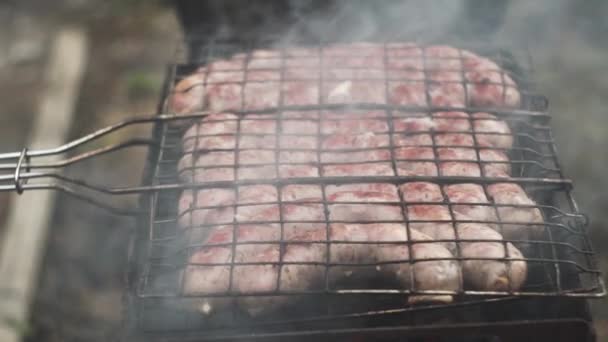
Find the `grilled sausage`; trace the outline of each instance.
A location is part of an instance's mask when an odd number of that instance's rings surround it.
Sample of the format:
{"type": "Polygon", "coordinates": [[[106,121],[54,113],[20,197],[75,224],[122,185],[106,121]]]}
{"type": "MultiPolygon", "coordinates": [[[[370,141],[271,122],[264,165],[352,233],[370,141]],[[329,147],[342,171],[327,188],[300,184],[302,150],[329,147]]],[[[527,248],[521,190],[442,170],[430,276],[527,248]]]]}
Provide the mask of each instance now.
{"type": "Polygon", "coordinates": [[[278,107],[280,98],[285,105],[318,105],[320,97],[324,103],[365,103],[422,106],[499,106],[516,107],[520,105],[520,94],[513,79],[493,61],[470,52],[447,46],[434,46],[422,47],[411,44],[396,43],[387,45],[386,50],[383,45],[357,43],[348,45],[323,47],[323,68],[320,67],[318,54],[303,56],[286,49],[286,60],[276,51],[253,51],[248,59],[240,53],[227,60],[215,61],[198,70],[194,76],[184,78],[175,87],[175,92],[169,97],[169,110],[178,113],[186,113],[199,110],[204,107],[212,111],[235,110],[249,110],[278,107]],[[321,72],[324,78],[323,87],[319,88],[321,72]],[[282,80],[280,68],[284,68],[282,80]],[[335,55],[335,51],[340,51],[340,55],[335,55]]]}
{"type": "Polygon", "coordinates": [[[499,205],[497,210],[502,222],[502,234],[508,239],[522,240],[522,241],[538,239],[544,233],[543,217],[541,212],[536,203],[530,199],[523,188],[517,184],[513,183],[496,183],[487,186],[488,194],[495,203],[499,205]]]}
{"type": "Polygon", "coordinates": [[[481,112],[477,113],[473,113],[471,117],[473,120],[473,127],[478,146],[483,147],[491,147],[509,149],[513,146],[513,137],[509,128],[505,121],[499,119],[494,115],[488,113],[481,112]]]}
{"type": "MultiPolygon", "coordinates": [[[[466,215],[481,212],[486,215],[484,208],[490,207],[467,205],[456,205],[452,207],[453,216],[447,206],[442,204],[408,204],[407,212],[411,227],[437,240],[446,240],[442,242],[449,250],[465,259],[462,263],[462,270],[464,278],[475,290],[498,291],[518,290],[524,283],[527,272],[526,262],[520,260],[512,261],[508,259],[523,259],[521,252],[511,244],[502,242],[502,236],[487,225],[478,223],[458,223],[458,221],[476,220],[466,215]],[[480,242],[474,240],[485,240],[480,242]]],[[[436,203],[443,203],[443,195],[438,185],[425,182],[404,183],[400,188],[407,203],[425,202],[436,203]]],[[[454,203],[461,199],[463,203],[476,202],[470,193],[466,193],[467,186],[459,188],[452,184],[446,192],[452,195],[450,201],[454,203]],[[465,193],[459,196],[458,189],[465,193]]]]}
{"type": "Polygon", "coordinates": [[[385,114],[374,111],[354,111],[354,113],[325,113],[319,123],[310,120],[277,119],[276,115],[249,114],[241,117],[228,113],[213,114],[198,122],[185,132],[182,144],[184,155],[178,165],[179,177],[188,182],[204,182],[243,179],[260,179],[305,177],[368,176],[377,175],[424,176],[458,176],[479,177],[483,174],[493,177],[506,177],[510,171],[507,155],[493,148],[509,148],[512,140],[508,126],[503,121],[477,113],[482,119],[472,121],[468,114],[461,112],[438,112],[429,117],[407,117],[398,115],[392,119],[394,130],[408,134],[407,138],[396,134],[392,137],[387,134],[388,119],[385,114]],[[471,131],[473,125],[482,133],[446,133],[471,131]],[[422,133],[433,131],[444,132],[433,137],[422,133]],[[319,129],[325,133],[319,139],[316,135],[319,129]],[[280,124],[282,133],[277,138],[276,133],[280,124]],[[479,145],[487,148],[474,147],[475,138],[479,145]],[[306,135],[290,135],[299,131],[306,135]],[[392,142],[394,150],[389,149],[392,142]],[[281,150],[276,153],[277,145],[281,150]],[[238,162],[237,168],[231,167],[238,162]]]}
{"type": "MultiPolygon", "coordinates": [[[[287,303],[289,298],[275,293],[322,290],[327,271],[331,285],[350,276],[393,278],[404,289],[455,291],[461,289],[459,271],[470,288],[488,291],[518,290],[526,280],[527,266],[517,248],[504,241],[495,223],[496,217],[482,188],[469,183],[440,187],[436,184],[417,182],[396,187],[390,184],[351,184],[336,186],[290,185],[280,189],[269,185],[184,191],[180,198],[178,225],[205,243],[195,248],[183,273],[183,293],[190,295],[222,295],[231,290],[245,295],[236,302],[252,316],[271,311],[287,303]],[[453,253],[465,259],[460,264],[453,259],[453,253]],[[376,268],[360,268],[359,264],[375,264],[376,268]],[[400,204],[400,195],[406,201],[405,209],[400,204]]],[[[504,151],[513,147],[513,136],[506,122],[489,113],[437,112],[428,115],[407,113],[360,110],[316,113],[304,111],[262,114],[217,113],[198,121],[185,132],[182,144],[184,154],[177,167],[182,180],[189,182],[252,180],[299,177],[430,176],[507,177],[511,171],[504,151]]],[[[240,54],[226,60],[214,61],[178,83],[167,104],[178,115],[206,109],[213,111],[266,109],[286,105],[366,103],[414,106],[519,106],[521,96],[513,80],[496,63],[472,53],[447,46],[422,47],[412,44],[364,44],[331,45],[322,49],[323,65],[314,50],[304,55],[297,49],[253,51],[250,56],[240,54]]],[[[506,183],[487,187],[492,201],[503,204],[533,204],[522,189],[506,183]]],[[[497,209],[501,219],[543,221],[538,209],[505,206],[497,209]]],[[[228,300],[205,298],[202,310],[205,314],[227,304],[228,300]]],[[[506,237],[522,235],[521,225],[501,225],[506,237]]],[[[411,302],[430,298],[411,296],[411,302]]]]}
{"type": "MultiPolygon", "coordinates": [[[[324,228],[311,230],[289,237],[282,259],[285,264],[279,265],[280,249],[276,239],[277,233],[270,230],[238,230],[237,241],[244,239],[266,242],[274,238],[276,242],[268,246],[258,245],[238,250],[234,257],[236,263],[243,260],[249,263],[261,262],[257,265],[235,265],[232,269],[229,265],[233,257],[231,246],[204,247],[192,255],[184,272],[183,293],[189,295],[215,295],[227,293],[230,283],[233,290],[243,294],[266,294],[269,296],[241,297],[237,303],[252,316],[272,311],[288,302],[289,296],[271,295],[279,290],[284,292],[322,290],[327,258],[327,241],[330,240],[330,263],[342,265],[339,273],[333,275],[332,281],[359,273],[368,277],[390,277],[399,282],[405,290],[414,286],[420,290],[454,291],[460,288],[457,265],[452,259],[452,254],[438,244],[432,243],[430,238],[414,230],[410,230],[411,235],[408,239],[408,231],[402,224],[333,224],[328,231],[324,228]],[[363,263],[380,264],[372,270],[356,267],[363,263]],[[408,261],[417,260],[412,271],[408,261]],[[376,244],[364,244],[356,242],[379,242],[376,244]],[[407,241],[418,241],[409,247],[407,241]]],[[[215,230],[208,238],[207,244],[230,244],[233,240],[232,228],[215,230]]],[[[206,314],[226,304],[225,300],[209,298],[202,307],[206,314]]]]}
{"type": "MultiPolygon", "coordinates": [[[[204,110],[205,104],[205,86],[204,81],[205,77],[204,68],[200,68],[196,73],[184,78],[176,84],[166,101],[165,107],[168,108],[169,112],[177,115],[184,114],[190,114],[204,110]]],[[[192,122],[192,120],[178,121],[174,121],[171,123],[173,126],[182,127],[186,126],[192,122]]]]}
{"type": "MultiPolygon", "coordinates": [[[[493,222],[487,225],[499,232],[506,239],[523,241],[536,239],[543,234],[543,219],[542,214],[536,204],[519,185],[512,183],[495,183],[487,186],[487,193],[490,199],[486,195],[482,186],[477,184],[460,184],[448,185],[444,187],[445,194],[452,204],[452,209],[456,220],[474,220],[480,222],[493,222]],[[495,203],[491,206],[490,198],[495,203]]],[[[442,200],[441,193],[438,187],[424,190],[439,196],[438,202],[442,200]]]]}

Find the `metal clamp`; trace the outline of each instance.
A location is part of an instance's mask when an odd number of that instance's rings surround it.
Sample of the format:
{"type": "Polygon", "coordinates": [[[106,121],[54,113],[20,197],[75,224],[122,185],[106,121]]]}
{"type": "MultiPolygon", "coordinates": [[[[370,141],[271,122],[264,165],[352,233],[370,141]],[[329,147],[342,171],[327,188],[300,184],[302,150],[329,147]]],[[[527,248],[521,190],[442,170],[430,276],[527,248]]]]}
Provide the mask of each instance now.
{"type": "MultiPolygon", "coordinates": [[[[15,170],[14,177],[14,185],[16,190],[19,195],[23,193],[24,190],[21,183],[20,174],[22,165],[24,160],[26,160],[26,171],[28,172],[30,171],[29,162],[29,156],[27,156],[27,153],[28,149],[24,148],[21,153],[18,160],[15,170]]],[[[27,179],[23,181],[23,185],[27,183],[27,179]]]]}

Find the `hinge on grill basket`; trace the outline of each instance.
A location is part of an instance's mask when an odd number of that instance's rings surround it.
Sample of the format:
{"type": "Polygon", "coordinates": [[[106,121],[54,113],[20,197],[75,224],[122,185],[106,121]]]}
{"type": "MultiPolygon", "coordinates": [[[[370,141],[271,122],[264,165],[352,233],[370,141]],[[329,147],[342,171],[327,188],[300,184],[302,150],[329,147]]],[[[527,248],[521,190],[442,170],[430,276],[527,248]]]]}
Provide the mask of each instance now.
{"type": "Polygon", "coordinates": [[[28,180],[27,179],[23,180],[21,178],[21,173],[20,175],[21,167],[22,165],[24,160],[26,160],[26,172],[30,173],[30,165],[29,167],[30,160],[29,156],[27,154],[28,149],[24,148],[22,151],[20,156],[18,160],[14,175],[14,183],[15,189],[19,195],[23,193],[23,188],[22,184],[26,184],[28,180]]]}
{"type": "Polygon", "coordinates": [[[200,112],[195,114],[185,115],[159,115],[136,117],[108,126],[58,147],[39,150],[32,150],[25,148],[19,152],[1,153],[0,155],[0,172],[0,191],[14,191],[21,195],[24,191],[35,190],[59,190],[106,209],[116,214],[123,215],[133,215],[138,213],[137,211],[114,207],[98,198],[106,195],[124,195],[158,191],[159,187],[148,184],[131,187],[110,187],[93,185],[84,181],[70,178],[57,171],[65,167],[96,157],[116,151],[136,146],[158,147],[158,142],[148,138],[132,138],[122,142],[83,152],[67,158],[62,158],[63,154],[115,132],[128,127],[141,124],[158,123],[181,120],[189,120],[206,116],[208,112],[200,112]]]}

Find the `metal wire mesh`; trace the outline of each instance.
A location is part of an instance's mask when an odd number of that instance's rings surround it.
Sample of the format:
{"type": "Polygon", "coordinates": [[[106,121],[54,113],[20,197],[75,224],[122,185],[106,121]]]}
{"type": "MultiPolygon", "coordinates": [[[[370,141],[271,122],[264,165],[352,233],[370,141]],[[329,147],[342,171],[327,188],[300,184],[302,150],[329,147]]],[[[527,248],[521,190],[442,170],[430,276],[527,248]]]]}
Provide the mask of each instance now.
{"type": "MultiPolygon", "coordinates": [[[[245,297],[292,296],[297,303],[315,302],[313,310],[302,310],[304,318],[332,316],[338,307],[339,314],[368,311],[372,308],[392,309],[404,307],[394,296],[439,294],[456,295],[458,303],[472,296],[602,296],[604,290],[585,229],[587,218],[579,212],[571,193],[571,183],[561,173],[544,101],[532,92],[533,85],[523,76],[531,73],[528,56],[517,58],[513,54],[479,47],[475,51],[495,61],[518,85],[522,97],[521,109],[511,110],[483,107],[483,111],[496,117],[475,117],[481,108],[426,106],[432,102],[427,90],[427,103],[423,106],[364,103],[353,104],[325,103],[320,91],[317,105],[285,105],[281,94],[275,107],[250,110],[243,108],[245,96],[241,94],[241,109],[232,111],[237,117],[216,122],[233,122],[237,130],[231,134],[207,135],[197,129],[195,134],[182,140],[185,130],[163,123],[157,129],[160,145],[150,176],[152,185],[173,184],[181,180],[192,183],[193,202],[184,211],[177,208],[182,192],[177,189],[156,192],[141,202],[151,210],[137,241],[140,253],[135,289],[141,317],[160,308],[172,308],[181,326],[192,328],[234,324],[238,321],[237,298],[245,297]],[[470,240],[459,238],[456,228],[454,240],[406,241],[407,246],[442,242],[455,244],[455,253],[450,259],[460,264],[476,259],[462,256],[460,250],[463,244],[475,242],[498,242],[504,246],[504,256],[490,259],[511,264],[516,261],[526,261],[528,278],[521,289],[483,290],[473,289],[461,280],[457,290],[425,290],[414,287],[404,288],[390,282],[361,283],[330,281],[333,270],[354,265],[331,261],[331,244],[380,244],[380,241],[343,241],[330,239],[332,225],[341,224],[401,224],[411,237],[410,227],[422,224],[443,224],[453,228],[466,223],[479,223],[494,226],[501,232],[514,226],[540,231],[532,238],[505,238],[501,240],[470,240]],[[276,286],[270,291],[240,293],[233,283],[235,268],[264,265],[280,269],[288,265],[321,267],[325,278],[318,287],[287,291],[281,289],[281,272],[275,279],[276,286]],[[386,137],[384,145],[372,148],[349,148],[330,150],[323,148],[324,125],[339,125],[355,118],[363,120],[356,115],[365,115],[371,126],[382,127],[374,134],[386,137]],[[397,197],[375,203],[329,199],[329,189],[336,186],[362,183],[382,184],[394,188],[397,197]],[[211,293],[190,293],[184,291],[183,278],[189,270],[208,267],[227,268],[229,277],[224,290],[211,293]],[[276,215],[271,219],[206,223],[194,222],[197,214],[226,210],[235,213],[253,205],[273,208],[276,215]],[[386,159],[346,161],[342,165],[382,165],[385,175],[365,175],[331,174],[332,167],[339,169],[341,165],[325,155],[356,152],[366,155],[382,152],[386,159]],[[339,205],[397,209],[397,217],[370,221],[342,220],[331,217],[332,209],[339,205]],[[401,131],[396,123],[412,119],[437,119],[436,112],[459,111],[463,116],[455,118],[441,118],[448,127],[465,127],[442,131],[431,129],[401,131]],[[428,182],[436,185],[442,198],[428,201],[407,201],[398,186],[415,182],[428,182]],[[497,203],[489,188],[500,183],[516,184],[534,201],[529,203],[497,203]],[[289,262],[282,259],[286,249],[298,244],[324,246],[323,260],[289,262]],[[454,184],[477,184],[482,190],[486,200],[471,202],[453,201],[445,191],[454,184]],[[269,240],[240,241],[236,238],[240,225],[264,224],[277,230],[277,237],[269,240]],[[271,261],[238,260],[237,249],[254,245],[268,245],[279,250],[279,258],[271,261]],[[242,189],[253,185],[267,185],[276,192],[276,198],[252,203],[240,203],[239,194],[242,189]],[[289,239],[286,227],[295,225],[318,225],[326,231],[324,239],[303,240],[289,239]],[[205,299],[227,298],[229,310],[217,320],[200,317],[200,307],[205,299]],[[191,257],[198,251],[213,248],[230,248],[230,258],[220,263],[195,263],[191,257]],[[233,193],[234,201],[226,205],[204,205],[197,203],[198,193],[220,189],[233,193]],[[283,198],[284,189],[294,185],[313,187],[319,192],[319,197],[295,202],[283,198]],[[459,218],[455,211],[458,205],[492,209],[494,218],[480,220],[459,218]],[[235,145],[231,149],[198,149],[201,138],[233,136],[235,145]],[[225,165],[198,163],[199,157],[211,151],[234,153],[234,161],[225,165]],[[447,210],[449,216],[440,219],[416,218],[409,212],[417,206],[432,206],[435,211],[447,210]],[[228,242],[203,244],[204,238],[214,229],[228,226],[234,237],[228,242]],[[514,221],[502,217],[505,210],[542,213],[542,220],[533,222],[514,221]],[[298,206],[314,207],[318,216],[308,219],[289,219],[288,209],[298,206]],[[286,176],[281,169],[301,166],[311,167],[316,177],[286,176]],[[477,129],[481,121],[506,123],[511,132],[490,132],[477,129]],[[265,177],[254,179],[241,178],[238,170],[243,167],[264,167],[265,177]],[[499,139],[512,136],[512,147],[488,147],[479,143],[480,138],[499,139]],[[213,168],[234,170],[229,179],[209,180],[203,175],[213,168]],[[239,147],[242,138],[263,138],[273,144],[260,148],[239,147]],[[312,155],[312,160],[297,162],[281,159],[282,152],[303,152],[312,155]],[[403,163],[424,165],[430,174],[404,173],[398,166],[403,163]],[[313,140],[310,147],[282,147],[282,138],[313,140]],[[468,164],[475,171],[462,174],[445,172],[449,163],[468,164]],[[268,161],[242,163],[240,158],[250,152],[268,156],[268,161]],[[244,125],[261,123],[271,128],[262,132],[242,132],[244,125]],[[508,159],[491,160],[481,157],[485,150],[506,153],[508,159]],[[441,153],[446,148],[461,149],[466,157],[451,158],[441,153]],[[408,148],[424,149],[423,156],[399,157],[408,148]],[[519,258],[508,254],[507,242],[517,246],[524,254],[519,258]],[[459,139],[442,139],[447,135],[469,138],[470,142],[453,142],[459,139]],[[489,175],[492,167],[507,170],[507,174],[489,175]],[[190,144],[192,151],[184,153],[183,146],[190,144]],[[334,298],[348,304],[337,306],[334,298]],[[408,139],[417,140],[416,144],[407,144],[408,139]],[[289,124],[298,128],[290,132],[289,124]],[[337,113],[348,113],[338,118],[337,113]],[[184,155],[190,159],[183,163],[184,155]]],[[[206,40],[200,44],[190,43],[197,51],[188,58],[189,64],[172,65],[167,93],[171,97],[173,85],[202,64],[268,44],[261,42],[224,42],[206,40]]],[[[372,269],[390,264],[426,262],[412,255],[407,259],[360,264],[356,267],[372,269]]],[[[410,267],[410,283],[415,284],[415,267],[410,267]]],[[[381,241],[382,245],[401,244],[405,241],[381,241]]],[[[432,83],[425,72],[424,84],[432,83]]],[[[321,72],[319,89],[323,89],[323,77],[321,72]]],[[[286,81],[282,68],[280,81],[286,81]]],[[[502,76],[503,97],[506,87],[502,76]]],[[[283,51],[281,68],[285,66],[283,51]]]]}

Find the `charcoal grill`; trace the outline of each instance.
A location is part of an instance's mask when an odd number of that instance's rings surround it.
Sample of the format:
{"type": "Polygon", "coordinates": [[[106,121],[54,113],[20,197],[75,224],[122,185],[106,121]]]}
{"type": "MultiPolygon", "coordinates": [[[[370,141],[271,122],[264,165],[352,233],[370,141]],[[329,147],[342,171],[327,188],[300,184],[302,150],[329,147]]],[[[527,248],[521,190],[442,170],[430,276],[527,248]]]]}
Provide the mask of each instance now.
{"type": "MultiPolygon", "coordinates": [[[[246,180],[188,184],[178,181],[177,163],[181,155],[180,143],[184,130],[171,122],[199,119],[210,113],[202,112],[179,116],[169,113],[164,100],[171,95],[175,84],[198,67],[214,60],[268,46],[279,49],[288,46],[283,37],[264,34],[234,37],[203,37],[199,34],[180,45],[175,61],[169,66],[157,115],[132,119],[104,129],[55,149],[32,151],[28,150],[0,155],[1,170],[10,170],[9,174],[0,176],[0,190],[21,192],[38,189],[54,189],[66,192],[119,214],[136,215],[138,223],[132,238],[126,302],[126,340],[136,339],[172,341],[227,340],[333,340],[416,341],[420,340],[483,341],[549,340],[554,341],[592,341],[594,337],[586,299],[604,296],[605,290],[586,232],[587,218],[579,210],[572,195],[572,182],[562,174],[550,126],[550,116],[545,98],[535,92],[531,59],[526,50],[499,49],[487,44],[473,44],[448,40],[444,42],[478,53],[495,61],[518,83],[522,96],[521,109],[425,107],[395,106],[367,104],[321,104],[314,106],[282,106],[254,111],[236,111],[237,116],[253,112],[280,120],[284,111],[375,110],[385,113],[392,134],[394,129],[390,120],[395,112],[420,112],[456,110],[468,113],[483,111],[494,114],[509,124],[515,140],[507,162],[512,170],[512,178],[440,176],[434,177],[406,176],[334,177],[246,180]],[[231,188],[242,185],[266,183],[279,187],[289,184],[331,184],[373,182],[400,184],[411,181],[428,181],[441,184],[474,183],[486,186],[500,181],[520,184],[537,204],[532,206],[512,205],[508,207],[536,207],[542,211],[544,236],[536,240],[508,241],[527,246],[528,280],[520,291],[476,291],[462,288],[456,291],[425,291],[414,288],[400,289],[385,284],[363,288],[326,286],[322,289],[286,293],[279,291],[257,295],[292,296],[296,304],[272,315],[256,318],[247,317],[233,305],[215,316],[205,317],[199,312],[202,296],[183,295],[181,281],[187,258],[197,246],[176,229],[178,197],[183,189],[231,188]],[[68,178],[56,170],[89,158],[138,145],[150,147],[142,185],[129,187],[106,187],[68,178]],[[121,143],[96,149],[59,162],[36,162],[45,157],[67,152],[124,128],[145,123],[154,123],[152,138],[134,138],[121,143]],[[452,294],[456,300],[450,304],[403,305],[404,295],[452,294]],[[101,196],[140,195],[140,204],[137,211],[116,207],[101,196]]],[[[289,43],[320,49],[333,39],[308,38],[290,39],[289,43]]],[[[412,41],[412,36],[400,31],[400,35],[384,35],[375,42],[412,41]]],[[[244,295],[228,291],[214,296],[231,299],[244,295]]],[[[483,223],[505,224],[498,214],[498,221],[483,223]]],[[[389,204],[404,207],[403,198],[398,202],[389,204]]],[[[232,268],[239,263],[232,260],[226,264],[232,268]]],[[[483,169],[477,148],[477,165],[483,169]]],[[[489,202],[490,207],[498,209],[501,205],[489,202]]],[[[437,159],[419,160],[438,164],[437,159]]],[[[429,148],[437,149],[434,138],[429,148]]],[[[340,265],[320,263],[328,268],[340,265]]],[[[423,44],[437,41],[418,41],[423,44]]],[[[234,249],[240,242],[232,242],[234,249]]],[[[451,208],[452,203],[441,203],[451,208]]]]}

